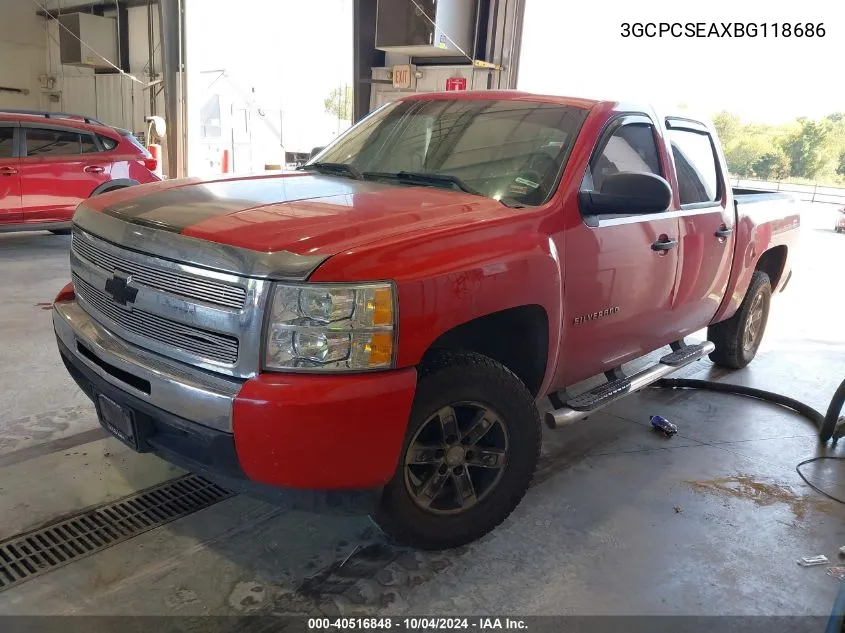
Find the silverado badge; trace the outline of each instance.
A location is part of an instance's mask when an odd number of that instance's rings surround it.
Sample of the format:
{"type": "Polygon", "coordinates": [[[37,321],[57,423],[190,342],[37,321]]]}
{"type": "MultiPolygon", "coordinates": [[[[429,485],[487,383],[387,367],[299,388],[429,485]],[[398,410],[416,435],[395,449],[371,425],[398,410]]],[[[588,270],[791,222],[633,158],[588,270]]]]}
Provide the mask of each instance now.
{"type": "Polygon", "coordinates": [[[580,316],[576,316],[574,319],[574,325],[578,325],[618,313],[620,311],[620,307],[612,307],[586,315],[580,316]]]}

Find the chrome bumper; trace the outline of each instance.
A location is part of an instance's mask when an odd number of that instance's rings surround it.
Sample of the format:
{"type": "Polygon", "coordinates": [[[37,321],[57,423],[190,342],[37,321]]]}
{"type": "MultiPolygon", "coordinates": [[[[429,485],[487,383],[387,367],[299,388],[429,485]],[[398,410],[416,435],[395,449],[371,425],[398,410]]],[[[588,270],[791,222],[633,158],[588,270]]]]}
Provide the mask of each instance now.
{"type": "Polygon", "coordinates": [[[216,430],[232,433],[232,404],[244,381],[221,377],[170,361],[122,341],[96,322],[73,300],[56,304],[53,309],[53,323],[57,337],[76,359],[113,386],[172,414],[216,430]],[[132,385],[125,380],[131,376],[132,385]]]}

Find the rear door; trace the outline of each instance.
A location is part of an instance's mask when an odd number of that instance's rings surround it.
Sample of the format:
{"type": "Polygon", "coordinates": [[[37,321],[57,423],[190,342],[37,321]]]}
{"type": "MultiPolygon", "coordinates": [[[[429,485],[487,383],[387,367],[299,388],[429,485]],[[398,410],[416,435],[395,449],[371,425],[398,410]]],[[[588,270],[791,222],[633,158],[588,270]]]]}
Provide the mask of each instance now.
{"type": "Polygon", "coordinates": [[[735,209],[728,204],[727,184],[723,177],[725,171],[713,137],[703,124],[684,119],[668,118],[666,122],[668,141],[670,145],[680,203],[680,233],[678,290],[673,310],[681,335],[691,334],[711,321],[719,307],[725,294],[730,275],[735,239],[733,233],[735,221],[735,209]]]}
{"type": "Polygon", "coordinates": [[[17,123],[5,121],[0,121],[0,225],[7,224],[17,224],[22,222],[18,142],[17,132],[19,128],[17,123]]]}
{"type": "MultiPolygon", "coordinates": [[[[558,382],[565,385],[619,365],[676,339],[676,328],[672,308],[678,261],[679,220],[677,212],[668,210],[662,213],[621,214],[596,217],[581,216],[581,222],[566,232],[564,310],[566,330],[563,357],[566,370],[558,382]]],[[[665,178],[668,164],[661,161],[655,125],[646,115],[622,115],[610,122],[595,149],[581,187],[582,191],[600,191],[605,177],[616,172],[638,172],[655,174],[665,178]]]]}
{"type": "Polygon", "coordinates": [[[96,188],[110,180],[111,160],[101,152],[99,142],[93,134],[71,128],[41,124],[37,126],[22,125],[25,152],[20,161],[20,168],[23,216],[25,222],[65,222],[70,220],[76,207],[81,201],[90,197],[96,188]]]}

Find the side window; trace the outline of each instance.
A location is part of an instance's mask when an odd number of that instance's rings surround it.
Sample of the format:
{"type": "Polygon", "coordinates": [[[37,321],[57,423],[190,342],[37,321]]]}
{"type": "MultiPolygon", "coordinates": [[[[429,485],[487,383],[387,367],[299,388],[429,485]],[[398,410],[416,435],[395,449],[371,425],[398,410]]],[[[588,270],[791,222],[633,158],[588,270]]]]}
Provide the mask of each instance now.
{"type": "Polygon", "coordinates": [[[719,182],[719,172],[712,140],[709,134],[682,129],[668,130],[668,137],[671,144],[677,174],[680,200],[681,205],[716,201],[720,199],[719,182]]]}
{"type": "Polygon", "coordinates": [[[102,135],[98,135],[98,138],[105,151],[109,151],[115,148],[118,143],[114,139],[102,135]]]}
{"type": "Polygon", "coordinates": [[[80,133],[59,130],[35,128],[25,129],[27,156],[44,156],[73,155],[81,153],[80,133]]]}
{"type": "Polygon", "coordinates": [[[0,159],[8,158],[12,158],[14,153],[14,128],[10,127],[0,127],[0,159]]]}
{"type": "Polygon", "coordinates": [[[593,159],[583,187],[589,190],[600,191],[606,177],[615,173],[626,172],[649,173],[662,176],[659,159],[653,126],[643,123],[631,123],[622,126],[614,132],[599,155],[593,159]]]}
{"type": "Polygon", "coordinates": [[[81,144],[81,151],[83,154],[88,153],[95,153],[100,151],[100,150],[95,140],[93,135],[85,134],[80,134],[81,144]]]}

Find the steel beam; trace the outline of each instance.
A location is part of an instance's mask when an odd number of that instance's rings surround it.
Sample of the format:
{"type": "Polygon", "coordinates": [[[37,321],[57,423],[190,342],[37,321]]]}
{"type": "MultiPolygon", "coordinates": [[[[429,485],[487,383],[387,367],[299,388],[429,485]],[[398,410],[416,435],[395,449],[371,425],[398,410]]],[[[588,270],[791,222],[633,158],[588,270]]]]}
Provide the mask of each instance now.
{"type": "Polygon", "coordinates": [[[375,49],[375,33],[377,8],[378,0],[353,0],[353,121],[357,121],[364,117],[370,110],[372,68],[383,66],[385,62],[385,53],[375,49]]]}
{"type": "Polygon", "coordinates": [[[186,81],[185,0],[159,0],[159,17],[165,101],[165,117],[167,128],[167,143],[166,147],[168,171],[168,178],[179,178],[187,175],[187,162],[186,123],[187,119],[186,100],[187,96],[186,81]]]}

